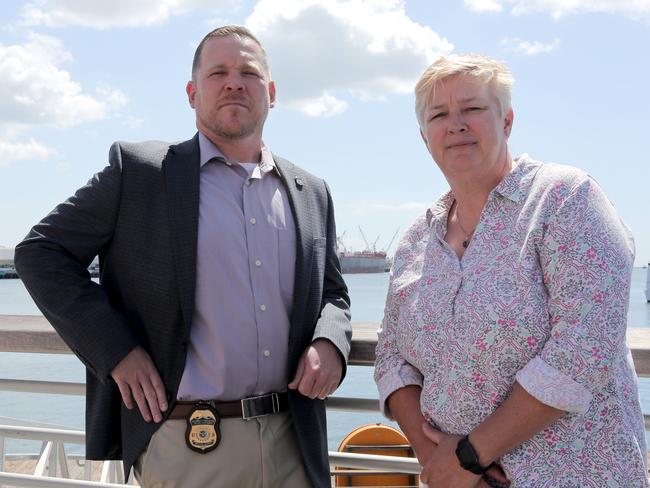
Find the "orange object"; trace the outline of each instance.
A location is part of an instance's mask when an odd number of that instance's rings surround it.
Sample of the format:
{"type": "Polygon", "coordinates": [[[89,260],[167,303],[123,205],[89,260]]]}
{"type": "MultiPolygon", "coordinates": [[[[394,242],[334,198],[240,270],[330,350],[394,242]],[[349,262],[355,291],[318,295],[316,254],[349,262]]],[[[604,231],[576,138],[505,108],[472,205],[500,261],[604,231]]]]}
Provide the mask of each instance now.
{"type": "MultiPolygon", "coordinates": [[[[407,457],[415,457],[414,453],[405,436],[398,429],[378,423],[360,426],[347,435],[340,444],[338,451],[344,452],[407,457]]],[[[336,487],[374,486],[379,487],[419,487],[419,476],[415,475],[381,471],[337,467],[334,474],[336,487]],[[345,471],[337,475],[338,471],[345,471]]]]}

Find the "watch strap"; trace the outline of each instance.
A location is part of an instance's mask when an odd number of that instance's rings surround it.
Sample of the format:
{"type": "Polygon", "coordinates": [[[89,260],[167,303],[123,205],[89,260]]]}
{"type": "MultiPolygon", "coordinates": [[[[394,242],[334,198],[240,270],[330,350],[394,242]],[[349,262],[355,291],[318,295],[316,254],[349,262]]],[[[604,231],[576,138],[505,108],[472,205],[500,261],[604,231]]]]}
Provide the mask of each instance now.
{"type": "Polygon", "coordinates": [[[469,440],[469,435],[465,435],[458,443],[455,452],[460,464],[460,466],[476,475],[482,475],[489,469],[490,465],[483,467],[480,463],[478,454],[469,440]]]}

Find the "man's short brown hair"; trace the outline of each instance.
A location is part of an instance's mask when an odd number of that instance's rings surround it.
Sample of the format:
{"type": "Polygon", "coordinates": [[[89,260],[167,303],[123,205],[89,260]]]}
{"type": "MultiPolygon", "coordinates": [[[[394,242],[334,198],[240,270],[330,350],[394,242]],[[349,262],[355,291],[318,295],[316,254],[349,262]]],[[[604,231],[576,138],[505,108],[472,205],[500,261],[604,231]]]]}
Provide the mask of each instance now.
{"type": "Polygon", "coordinates": [[[203,48],[207,41],[213,38],[219,38],[233,36],[238,37],[241,39],[249,39],[259,46],[263,54],[263,66],[268,76],[269,73],[267,55],[259,40],[250,30],[243,26],[235,25],[227,25],[215,29],[207,34],[201,41],[197,47],[194,55],[192,67],[192,78],[194,79],[200,64],[200,59],[203,48]]]}

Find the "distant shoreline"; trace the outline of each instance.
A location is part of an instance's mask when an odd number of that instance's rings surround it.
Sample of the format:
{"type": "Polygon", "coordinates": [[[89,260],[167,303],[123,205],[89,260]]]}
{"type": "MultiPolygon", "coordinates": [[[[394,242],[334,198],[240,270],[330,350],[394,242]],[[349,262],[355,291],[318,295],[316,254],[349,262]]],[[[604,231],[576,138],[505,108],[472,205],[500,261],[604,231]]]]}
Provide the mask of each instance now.
{"type": "MultiPolygon", "coordinates": [[[[7,279],[21,279],[13,266],[7,266],[5,267],[0,267],[0,280],[7,279]]],[[[99,278],[99,267],[95,265],[91,265],[88,269],[91,278],[99,278]]]]}

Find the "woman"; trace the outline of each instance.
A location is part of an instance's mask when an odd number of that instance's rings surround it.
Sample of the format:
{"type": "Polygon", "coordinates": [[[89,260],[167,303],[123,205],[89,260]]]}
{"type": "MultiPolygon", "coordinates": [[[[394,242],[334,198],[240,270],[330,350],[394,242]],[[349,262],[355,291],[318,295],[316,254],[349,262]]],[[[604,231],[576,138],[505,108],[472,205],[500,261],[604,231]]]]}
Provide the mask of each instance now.
{"type": "Polygon", "coordinates": [[[514,119],[509,97],[513,79],[505,66],[484,56],[450,56],[439,59],[425,71],[416,87],[416,111],[423,141],[451,187],[406,233],[395,256],[383,323],[379,335],[375,375],[384,414],[396,420],[409,439],[423,468],[421,479],[431,487],[470,487],[509,482],[511,487],[647,487],[646,443],[635,372],[625,341],[626,317],[633,257],[633,239],[598,185],[586,173],[570,167],[539,163],[525,155],[512,160],[507,146],[514,119]]]}

